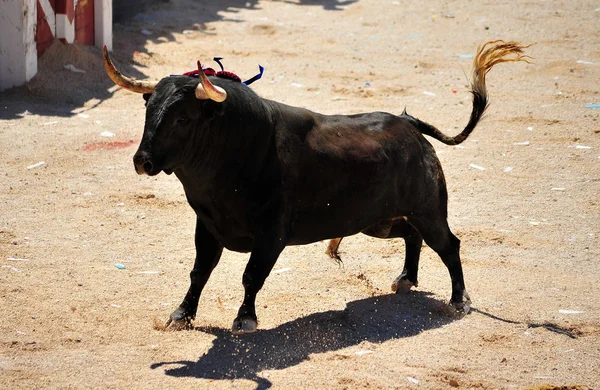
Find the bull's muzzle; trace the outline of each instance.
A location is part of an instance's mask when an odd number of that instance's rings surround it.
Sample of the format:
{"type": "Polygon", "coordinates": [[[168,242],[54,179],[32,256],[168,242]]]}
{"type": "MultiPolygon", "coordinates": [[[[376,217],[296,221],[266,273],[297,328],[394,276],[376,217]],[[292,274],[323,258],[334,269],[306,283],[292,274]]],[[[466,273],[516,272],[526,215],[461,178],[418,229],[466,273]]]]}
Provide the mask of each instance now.
{"type": "Polygon", "coordinates": [[[154,172],[154,164],[152,163],[151,156],[148,152],[142,151],[138,151],[133,158],[134,165],[136,172],[140,175],[146,174],[151,175],[157,174],[154,172]]]}

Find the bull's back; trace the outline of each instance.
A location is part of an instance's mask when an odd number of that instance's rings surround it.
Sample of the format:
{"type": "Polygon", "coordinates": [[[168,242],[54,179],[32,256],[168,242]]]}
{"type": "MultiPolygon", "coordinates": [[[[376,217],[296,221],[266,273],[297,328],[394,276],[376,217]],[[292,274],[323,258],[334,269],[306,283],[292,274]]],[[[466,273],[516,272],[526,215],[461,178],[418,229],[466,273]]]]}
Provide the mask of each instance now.
{"type": "Polygon", "coordinates": [[[385,113],[370,113],[350,116],[323,116],[305,137],[293,188],[289,191],[293,214],[292,244],[301,244],[329,238],[355,234],[381,221],[403,216],[419,207],[412,195],[417,191],[436,191],[429,179],[439,168],[433,148],[408,119],[385,113]]]}

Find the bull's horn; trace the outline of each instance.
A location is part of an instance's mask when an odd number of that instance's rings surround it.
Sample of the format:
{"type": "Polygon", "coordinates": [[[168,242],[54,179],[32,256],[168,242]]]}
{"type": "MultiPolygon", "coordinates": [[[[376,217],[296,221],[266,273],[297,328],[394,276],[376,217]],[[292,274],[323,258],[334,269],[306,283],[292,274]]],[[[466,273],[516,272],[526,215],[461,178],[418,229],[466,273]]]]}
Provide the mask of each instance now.
{"type": "Polygon", "coordinates": [[[108,50],[105,44],[103,47],[104,66],[108,75],[114,83],[130,91],[140,93],[153,93],[157,83],[155,82],[143,81],[139,81],[128,77],[123,75],[116,69],[111,60],[109,56],[108,50]]]}
{"type": "Polygon", "coordinates": [[[213,85],[204,73],[202,69],[200,61],[197,62],[198,68],[198,73],[200,81],[196,89],[196,96],[198,99],[205,100],[210,99],[219,103],[224,101],[227,97],[227,92],[222,88],[218,86],[213,85]]]}

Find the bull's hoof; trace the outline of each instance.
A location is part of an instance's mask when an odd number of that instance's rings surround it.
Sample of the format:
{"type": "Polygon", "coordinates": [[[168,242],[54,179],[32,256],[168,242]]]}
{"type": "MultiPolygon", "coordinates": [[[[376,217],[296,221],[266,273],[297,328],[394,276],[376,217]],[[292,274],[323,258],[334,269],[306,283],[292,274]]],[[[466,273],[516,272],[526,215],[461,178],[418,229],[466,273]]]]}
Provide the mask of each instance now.
{"type": "Polygon", "coordinates": [[[453,308],[456,315],[461,316],[468,314],[470,311],[470,304],[465,302],[450,302],[451,309],[452,308],[453,308]]]}
{"type": "Polygon", "coordinates": [[[252,318],[247,317],[245,318],[236,318],[233,323],[232,328],[232,334],[243,334],[252,333],[257,330],[257,320],[252,318]]]}
{"type": "Polygon", "coordinates": [[[471,309],[471,301],[469,296],[467,292],[465,291],[464,291],[462,299],[459,301],[455,301],[451,300],[450,302],[450,306],[454,309],[457,314],[461,315],[465,315],[469,313],[471,309]]]}
{"type": "Polygon", "coordinates": [[[396,293],[397,294],[406,294],[410,291],[413,286],[415,287],[419,284],[411,282],[407,279],[406,279],[401,276],[400,276],[394,280],[391,287],[392,291],[396,293]]]}
{"type": "Polygon", "coordinates": [[[175,330],[173,331],[188,329],[192,328],[192,318],[184,313],[184,309],[178,308],[172,313],[168,319],[165,324],[165,329],[168,330],[175,330]]]}

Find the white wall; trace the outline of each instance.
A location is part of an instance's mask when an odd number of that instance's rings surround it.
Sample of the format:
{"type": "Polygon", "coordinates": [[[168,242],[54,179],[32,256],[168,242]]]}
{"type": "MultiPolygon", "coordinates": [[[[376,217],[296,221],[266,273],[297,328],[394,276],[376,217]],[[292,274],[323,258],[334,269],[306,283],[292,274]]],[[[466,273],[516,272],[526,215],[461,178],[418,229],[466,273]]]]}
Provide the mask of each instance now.
{"type": "Polygon", "coordinates": [[[112,0],[95,0],[94,5],[94,18],[95,40],[95,46],[101,48],[106,45],[109,51],[112,51],[112,30],[113,20],[112,16],[113,12],[112,4],[112,0]]]}
{"type": "Polygon", "coordinates": [[[37,15],[36,6],[36,0],[0,1],[0,91],[15,86],[21,85],[30,80],[37,72],[37,46],[35,42],[35,27],[37,15]]]}

